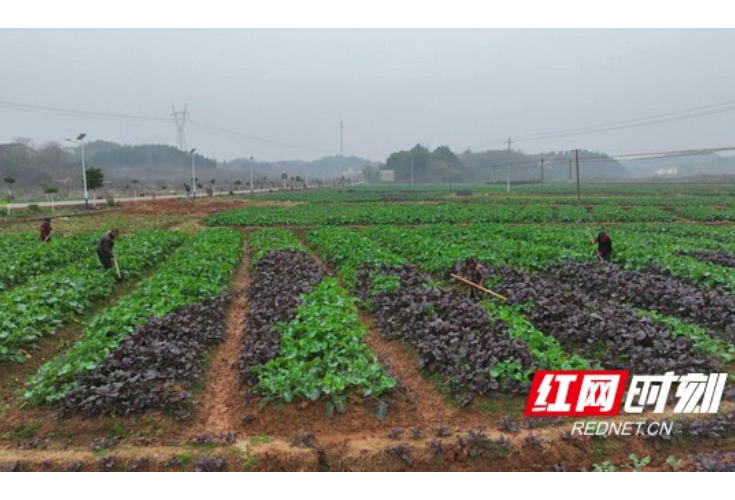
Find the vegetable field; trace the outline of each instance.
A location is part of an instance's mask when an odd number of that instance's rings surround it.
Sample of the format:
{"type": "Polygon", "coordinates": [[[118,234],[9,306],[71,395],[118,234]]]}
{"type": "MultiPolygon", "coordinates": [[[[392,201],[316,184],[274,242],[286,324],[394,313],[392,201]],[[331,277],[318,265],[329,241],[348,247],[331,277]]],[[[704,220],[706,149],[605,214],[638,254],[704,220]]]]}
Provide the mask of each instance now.
{"type": "Polygon", "coordinates": [[[565,186],[521,186],[510,196],[490,186],[356,188],[275,193],[208,205],[205,199],[171,205],[125,206],[111,213],[57,221],[64,233],[43,244],[34,232],[37,221],[16,221],[0,228],[0,469],[9,471],[184,470],[601,470],[731,470],[735,469],[735,190],[729,186],[620,186],[591,186],[581,199],[565,186]],[[584,420],[595,423],[632,421],[669,426],[671,433],[658,435],[583,435],[571,431],[579,418],[525,417],[523,413],[535,373],[540,370],[626,370],[635,375],[727,373],[718,414],[684,414],[667,412],[584,420]],[[115,248],[122,274],[102,270],[93,249],[101,233],[113,226],[124,228],[115,248]],[[486,293],[470,294],[469,286],[453,278],[472,257],[486,269],[486,293]],[[600,262],[590,238],[603,229],[609,233],[614,247],[611,262],[600,262]]]}

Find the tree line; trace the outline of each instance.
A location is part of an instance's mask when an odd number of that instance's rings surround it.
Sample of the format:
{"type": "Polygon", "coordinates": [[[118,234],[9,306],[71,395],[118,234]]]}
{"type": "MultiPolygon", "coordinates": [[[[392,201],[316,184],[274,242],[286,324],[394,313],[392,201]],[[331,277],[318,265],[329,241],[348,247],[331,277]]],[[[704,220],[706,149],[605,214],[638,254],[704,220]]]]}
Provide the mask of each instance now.
{"type": "MultiPolygon", "coordinates": [[[[395,183],[504,183],[508,181],[515,182],[568,182],[576,178],[576,162],[575,151],[550,152],[539,154],[528,154],[515,150],[491,150],[477,153],[467,150],[458,156],[448,146],[440,146],[432,151],[422,145],[418,144],[409,150],[403,150],[391,154],[382,169],[394,172],[395,183]]],[[[629,178],[631,174],[617,161],[602,153],[583,150],[579,150],[582,165],[580,176],[586,181],[612,180],[629,178]]]]}

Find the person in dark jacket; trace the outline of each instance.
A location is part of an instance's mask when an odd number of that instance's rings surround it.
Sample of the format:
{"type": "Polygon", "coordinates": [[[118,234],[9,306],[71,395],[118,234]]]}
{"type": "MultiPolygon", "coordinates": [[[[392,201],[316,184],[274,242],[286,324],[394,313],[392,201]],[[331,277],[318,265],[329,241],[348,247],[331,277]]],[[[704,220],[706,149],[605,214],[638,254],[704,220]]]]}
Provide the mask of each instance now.
{"type": "Polygon", "coordinates": [[[112,229],[104,234],[100,240],[96,248],[99,259],[104,269],[106,270],[111,268],[113,264],[113,259],[115,258],[114,251],[115,239],[120,232],[116,229],[112,229]]]}
{"type": "Polygon", "coordinates": [[[610,261],[611,255],[613,250],[612,246],[612,242],[609,236],[605,231],[601,231],[596,238],[592,240],[592,244],[598,245],[597,252],[598,257],[603,261],[607,262],[610,261]]]}
{"type": "MultiPolygon", "coordinates": [[[[485,268],[478,262],[476,258],[468,258],[463,265],[461,271],[461,275],[466,279],[480,286],[485,286],[486,272],[485,268]]],[[[480,290],[470,285],[470,298],[475,299],[481,297],[480,290]]]]}
{"type": "Polygon", "coordinates": [[[44,218],[44,219],[40,226],[40,238],[42,242],[46,242],[50,241],[51,237],[52,228],[51,223],[51,218],[44,218]]]}

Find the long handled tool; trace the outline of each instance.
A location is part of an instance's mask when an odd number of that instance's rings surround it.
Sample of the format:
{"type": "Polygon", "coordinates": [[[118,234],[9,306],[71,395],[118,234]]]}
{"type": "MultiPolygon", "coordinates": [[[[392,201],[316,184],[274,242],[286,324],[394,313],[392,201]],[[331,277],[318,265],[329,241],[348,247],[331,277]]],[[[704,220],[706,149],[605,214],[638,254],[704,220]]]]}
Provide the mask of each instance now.
{"type": "Polygon", "coordinates": [[[116,257],[113,256],[113,260],[115,267],[118,280],[122,280],[120,271],[116,257]]]}
{"type": "Polygon", "coordinates": [[[468,284],[480,290],[502,299],[503,301],[507,301],[507,298],[499,294],[479,285],[468,280],[460,276],[453,274],[451,274],[452,277],[463,282],[468,284]]]}

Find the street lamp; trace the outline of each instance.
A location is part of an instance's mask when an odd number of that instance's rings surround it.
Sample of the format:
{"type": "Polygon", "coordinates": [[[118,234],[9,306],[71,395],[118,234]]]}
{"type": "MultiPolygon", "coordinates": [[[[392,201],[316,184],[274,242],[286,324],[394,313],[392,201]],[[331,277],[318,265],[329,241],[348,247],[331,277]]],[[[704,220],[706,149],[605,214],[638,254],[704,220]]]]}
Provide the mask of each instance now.
{"type": "Polygon", "coordinates": [[[195,198],[196,196],[196,184],[195,163],[195,159],[194,155],[196,151],[195,147],[188,153],[191,155],[192,167],[192,197],[195,198]]]}
{"type": "Polygon", "coordinates": [[[250,167],[250,188],[251,194],[253,191],[253,161],[254,157],[252,155],[249,159],[250,167]]]}
{"type": "Polygon", "coordinates": [[[86,133],[82,133],[74,140],[67,138],[64,139],[70,142],[77,142],[80,144],[81,154],[81,158],[83,174],[83,189],[85,204],[85,209],[88,210],[89,208],[88,195],[86,173],[86,169],[84,147],[84,138],[86,137],[86,133]]]}
{"type": "Polygon", "coordinates": [[[413,189],[414,183],[414,155],[412,150],[411,155],[411,172],[410,170],[411,178],[411,186],[413,189]]]}

